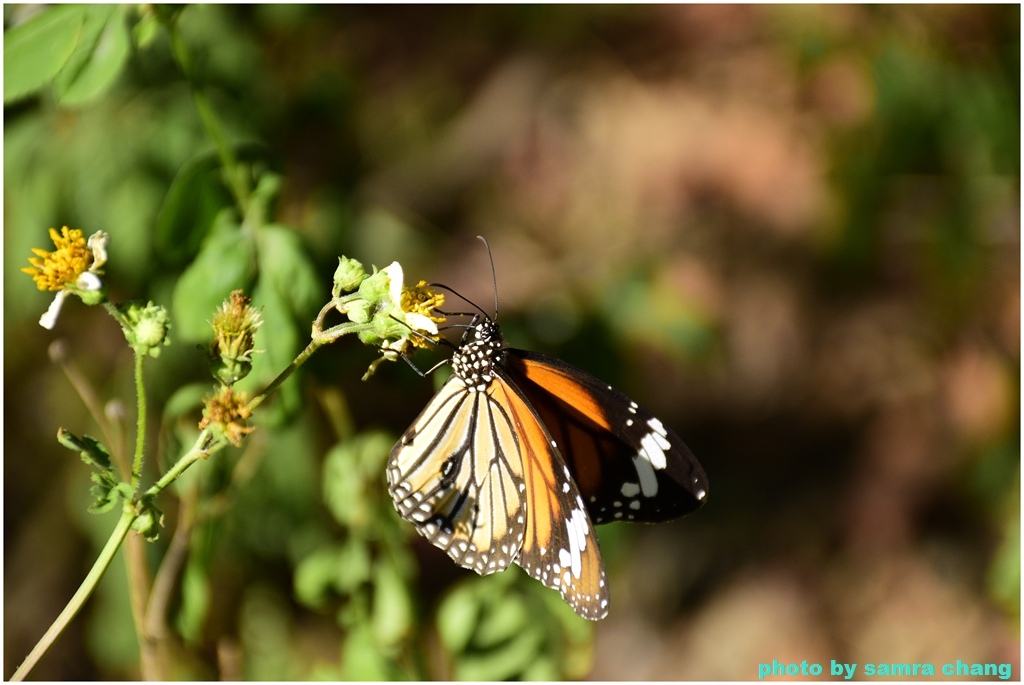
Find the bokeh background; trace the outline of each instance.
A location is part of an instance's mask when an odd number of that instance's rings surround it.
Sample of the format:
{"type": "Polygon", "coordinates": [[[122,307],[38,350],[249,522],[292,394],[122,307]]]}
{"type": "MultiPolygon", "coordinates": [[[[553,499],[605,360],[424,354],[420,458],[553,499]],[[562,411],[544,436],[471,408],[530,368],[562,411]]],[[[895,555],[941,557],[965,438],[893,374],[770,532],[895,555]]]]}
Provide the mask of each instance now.
{"type": "MultiPolygon", "coordinates": [[[[587,626],[540,599],[558,618],[544,630],[486,604],[492,592],[538,599],[531,582],[512,573],[481,580],[396,524],[408,556],[396,581],[369,570],[353,581],[351,551],[371,570],[376,534],[359,535],[353,501],[372,517],[389,517],[382,458],[436,388],[399,361],[360,381],[375,352],[347,338],[315,354],[243,449],[197,465],[188,486],[162,496],[166,533],[145,551],[154,574],[167,559],[163,677],[277,679],[364,677],[452,678],[753,679],[761,662],[1009,663],[1020,678],[1020,9],[972,6],[461,6],[457,7],[189,6],[173,17],[193,78],[186,80],[151,9],[118,8],[101,20],[94,55],[121,55],[108,78],[84,93],[55,81],[4,103],[4,676],[8,676],[72,595],[117,517],[87,515],[89,469],[53,439],[58,427],[99,436],[101,431],[72,380],[106,411],[110,440],[131,443],[133,402],[130,355],[115,324],[98,309],[71,302],[52,333],[35,324],[49,301],[19,269],[53,226],[111,233],[110,297],[172,304],[179,336],[149,367],[151,478],[175,458],[197,418],[190,393],[210,381],[187,320],[213,318],[178,289],[224,207],[231,207],[193,93],[201,89],[251,176],[279,182],[263,222],[300,237],[304,291],[294,297],[289,322],[268,305],[263,344],[279,370],[301,347],[341,254],[381,267],[399,259],[409,280],[442,281],[489,311],[494,291],[482,234],[493,251],[502,324],[514,345],[555,354],[606,379],[650,408],[685,439],[710,474],[711,501],[696,515],[667,525],[601,528],[613,599],[607,620],[587,626]],[[366,547],[331,547],[364,537],[366,547]],[[398,613],[379,608],[401,596],[398,613]]],[[[46,679],[133,679],[141,672],[121,558],[94,598],[31,676],[46,679]]],[[[39,7],[4,7],[6,43],[39,7]]]]}

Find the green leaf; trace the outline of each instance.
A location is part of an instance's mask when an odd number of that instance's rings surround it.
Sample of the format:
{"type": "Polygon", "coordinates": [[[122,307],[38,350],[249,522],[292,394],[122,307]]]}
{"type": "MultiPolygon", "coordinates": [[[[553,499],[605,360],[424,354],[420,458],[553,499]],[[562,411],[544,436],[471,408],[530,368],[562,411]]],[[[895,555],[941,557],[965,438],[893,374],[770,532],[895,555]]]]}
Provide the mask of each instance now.
{"type": "Polygon", "coordinates": [[[188,644],[195,644],[201,639],[208,617],[212,600],[211,593],[210,567],[216,546],[220,539],[218,535],[219,523],[208,519],[199,519],[192,532],[190,551],[182,573],[180,585],[180,607],[174,620],[175,626],[182,637],[188,644]]]}
{"type": "Polygon", "coordinates": [[[377,563],[376,570],[373,604],[372,627],[373,633],[378,644],[390,646],[396,644],[409,633],[413,617],[412,604],[408,586],[395,567],[387,563],[377,563]]]}
{"type": "Polygon", "coordinates": [[[5,32],[4,39],[4,104],[9,104],[38,90],[54,79],[67,62],[78,44],[87,11],[86,5],[65,5],[47,8],[27,21],[5,32]]]}
{"type": "Polygon", "coordinates": [[[173,181],[156,218],[154,237],[155,247],[162,259],[173,264],[183,263],[190,259],[201,249],[202,241],[224,218],[224,213],[232,204],[232,199],[224,184],[219,160],[211,153],[198,158],[182,168],[173,181]]]}
{"type": "Polygon", "coordinates": [[[128,30],[125,23],[125,10],[123,6],[111,5],[85,5],[86,11],[83,35],[76,49],[54,81],[54,85],[58,100],[63,106],[73,106],[87,103],[102,93],[114,82],[128,58],[130,45],[128,30]]]}
{"type": "Polygon", "coordinates": [[[191,342],[208,341],[213,337],[210,325],[215,311],[234,289],[250,290],[255,276],[255,249],[250,233],[242,230],[230,220],[230,212],[225,211],[214,230],[204,242],[196,259],[184,272],[176,285],[172,300],[175,332],[178,339],[191,342]]]}
{"type": "Polygon", "coordinates": [[[104,472],[112,469],[108,450],[97,440],[87,435],[81,439],[60,427],[57,436],[58,442],[67,449],[78,452],[85,463],[104,472]]]}
{"type": "Polygon", "coordinates": [[[489,681],[507,680],[522,676],[538,659],[544,658],[543,630],[537,625],[531,624],[514,636],[511,641],[498,648],[470,655],[463,655],[455,664],[454,670],[456,678],[460,680],[489,681]]]}
{"type": "Polygon", "coordinates": [[[194,412],[198,413],[202,408],[204,399],[210,392],[210,383],[191,383],[178,388],[165,403],[162,416],[165,423],[172,423],[178,419],[194,412]]]}
{"type": "Polygon", "coordinates": [[[456,654],[463,652],[467,647],[474,633],[481,610],[480,601],[472,584],[463,583],[446,596],[438,610],[437,623],[438,632],[442,642],[451,653],[456,654]]]}
{"type": "Polygon", "coordinates": [[[336,445],[326,457],[323,469],[323,484],[324,500],[336,521],[348,527],[363,528],[370,524],[372,517],[376,516],[375,509],[379,503],[379,492],[375,492],[374,485],[378,483],[385,459],[394,443],[393,438],[381,432],[371,432],[357,435],[336,445]]]}
{"type": "Polygon", "coordinates": [[[365,541],[352,537],[338,551],[336,558],[335,581],[335,586],[340,592],[351,593],[361,585],[369,581],[371,572],[371,560],[370,551],[365,541]]]}
{"type": "Polygon", "coordinates": [[[304,246],[300,235],[286,227],[278,225],[266,225],[257,232],[258,257],[261,280],[273,287],[282,298],[294,320],[306,324],[311,321],[321,302],[327,298],[326,285],[320,282],[316,269],[304,246]]]}
{"type": "Polygon", "coordinates": [[[154,505],[152,501],[144,498],[139,505],[140,509],[140,513],[131,526],[132,530],[139,532],[149,541],[152,542],[158,539],[160,531],[163,525],[163,513],[154,505]]]}
{"type": "Polygon", "coordinates": [[[94,502],[86,509],[91,514],[102,514],[112,509],[121,499],[130,500],[132,496],[132,488],[128,483],[118,482],[112,478],[112,473],[104,472],[94,472],[90,478],[95,483],[90,489],[90,495],[94,497],[94,502]]]}
{"type": "MultiPolygon", "coordinates": [[[[252,289],[252,305],[260,310],[264,323],[255,336],[255,348],[260,352],[253,354],[252,370],[249,375],[235,386],[240,389],[250,391],[266,384],[291,363],[300,349],[299,334],[289,308],[275,288],[267,286],[264,278],[252,289]]],[[[263,414],[262,421],[271,425],[278,425],[296,412],[301,406],[301,386],[294,378],[276,389],[273,405],[260,407],[263,414]]]]}
{"type": "Polygon", "coordinates": [[[492,596],[493,601],[484,613],[480,622],[474,638],[474,644],[483,648],[493,647],[513,638],[524,629],[528,628],[530,621],[521,596],[513,593],[504,595],[492,596]]]}
{"type": "Polygon", "coordinates": [[[389,665],[393,659],[388,655],[383,654],[375,641],[369,626],[363,624],[355,627],[347,634],[342,653],[342,673],[345,680],[371,681],[377,681],[390,680],[390,674],[389,665]]]}
{"type": "Polygon", "coordinates": [[[132,37],[137,46],[141,49],[148,47],[153,43],[162,32],[163,28],[159,18],[155,12],[144,12],[132,30],[132,37]]]}
{"type": "Polygon", "coordinates": [[[294,576],[294,585],[296,597],[302,604],[312,608],[318,608],[324,606],[329,596],[338,565],[338,554],[336,549],[320,549],[306,556],[296,568],[294,576]]]}

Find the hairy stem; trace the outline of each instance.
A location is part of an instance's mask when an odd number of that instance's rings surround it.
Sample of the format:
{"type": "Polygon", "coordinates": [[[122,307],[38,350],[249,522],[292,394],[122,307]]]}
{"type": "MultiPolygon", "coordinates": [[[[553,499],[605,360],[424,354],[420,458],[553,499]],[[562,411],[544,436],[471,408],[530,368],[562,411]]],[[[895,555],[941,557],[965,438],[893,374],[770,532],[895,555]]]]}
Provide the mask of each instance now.
{"type": "Polygon", "coordinates": [[[35,665],[81,609],[98,584],[124,539],[136,517],[130,507],[126,507],[118,523],[93,566],[74,595],[54,622],[11,677],[11,681],[21,681],[35,665]]]}

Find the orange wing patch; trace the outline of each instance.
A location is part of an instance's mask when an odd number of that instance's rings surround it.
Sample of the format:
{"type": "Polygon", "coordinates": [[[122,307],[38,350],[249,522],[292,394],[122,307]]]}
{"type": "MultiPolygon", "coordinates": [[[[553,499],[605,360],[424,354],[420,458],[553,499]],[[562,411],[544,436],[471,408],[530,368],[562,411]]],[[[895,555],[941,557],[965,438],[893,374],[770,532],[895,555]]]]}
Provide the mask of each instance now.
{"type": "Polygon", "coordinates": [[[614,432],[604,410],[594,399],[593,394],[586,388],[564,371],[547,364],[539,363],[530,359],[514,358],[514,363],[521,367],[524,374],[527,378],[563,400],[583,414],[586,418],[600,428],[614,432]]]}

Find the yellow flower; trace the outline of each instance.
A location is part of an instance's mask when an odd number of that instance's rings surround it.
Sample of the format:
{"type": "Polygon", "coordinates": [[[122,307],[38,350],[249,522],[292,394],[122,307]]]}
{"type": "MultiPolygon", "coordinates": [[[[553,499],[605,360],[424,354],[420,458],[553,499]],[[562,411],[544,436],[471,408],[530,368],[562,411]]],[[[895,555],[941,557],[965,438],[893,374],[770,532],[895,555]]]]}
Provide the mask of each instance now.
{"type": "MultiPolygon", "coordinates": [[[[438,332],[436,324],[444,322],[445,318],[436,311],[444,304],[444,294],[431,289],[424,280],[420,280],[415,286],[403,289],[401,297],[401,308],[405,315],[406,323],[415,330],[425,334],[430,338],[436,339],[438,332]]],[[[424,348],[429,348],[430,344],[425,337],[414,336],[410,338],[413,345],[424,348]]]]}
{"type": "Polygon", "coordinates": [[[54,228],[49,229],[49,234],[57,249],[51,252],[36,248],[31,249],[37,257],[28,259],[32,267],[26,267],[21,270],[32,276],[40,290],[58,291],[63,290],[70,284],[75,284],[80,276],[87,271],[93,262],[93,255],[81,230],[76,229],[72,230],[65,226],[59,234],[54,228]]]}
{"type": "Polygon", "coordinates": [[[52,253],[35,247],[31,251],[37,256],[29,259],[31,267],[24,267],[22,271],[32,276],[39,289],[57,293],[47,311],[40,319],[39,324],[48,329],[53,328],[64,301],[69,293],[75,293],[88,304],[96,304],[103,301],[102,267],[107,260],[106,245],[110,237],[105,232],[96,232],[86,241],[81,230],[64,227],[59,233],[51,227],[49,234],[56,248],[52,253]]]}

